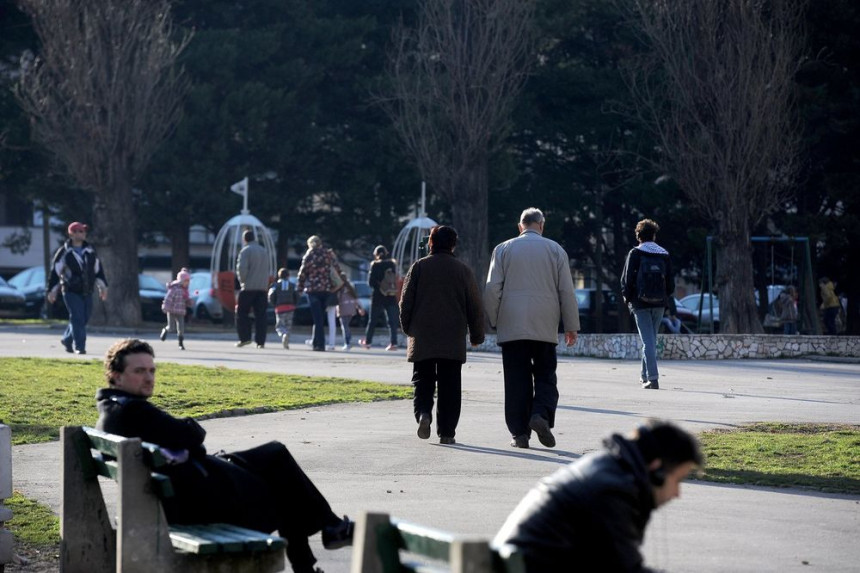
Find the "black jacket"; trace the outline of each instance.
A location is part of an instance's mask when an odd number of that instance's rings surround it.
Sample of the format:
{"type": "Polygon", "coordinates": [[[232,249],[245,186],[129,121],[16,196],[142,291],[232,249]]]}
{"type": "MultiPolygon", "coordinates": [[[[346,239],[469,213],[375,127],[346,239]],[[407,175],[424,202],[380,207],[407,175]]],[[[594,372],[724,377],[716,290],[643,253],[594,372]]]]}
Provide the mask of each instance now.
{"type": "Polygon", "coordinates": [[[644,251],[639,247],[631,249],[627,256],[620,280],[623,299],[631,311],[646,308],[668,307],[673,316],[676,310],[674,299],[674,276],[670,258],[668,252],[657,246],[662,252],[644,252],[646,256],[665,258],[665,281],[666,289],[664,302],[657,304],[649,304],[638,300],[637,283],[640,261],[644,251]]]}
{"type": "Polygon", "coordinates": [[[494,540],[494,544],[511,543],[524,552],[528,573],[585,572],[629,572],[646,571],[639,549],[654,503],[652,488],[645,463],[636,445],[619,435],[613,435],[606,443],[606,449],[588,455],[548,476],[532,489],[509,517],[494,540]]]}
{"type": "Polygon", "coordinates": [[[129,437],[137,437],[177,453],[186,449],[190,456],[188,461],[169,466],[161,471],[170,477],[176,496],[161,501],[169,523],[203,523],[224,522],[262,531],[270,532],[279,529],[278,516],[273,500],[274,496],[266,482],[250,472],[219,457],[207,455],[203,444],[206,432],[193,418],[174,418],[145,399],[114,388],[102,388],[96,394],[99,417],[96,427],[103,431],[129,437]]]}
{"type": "Polygon", "coordinates": [[[371,261],[369,270],[368,283],[372,290],[372,297],[371,304],[378,302],[395,301],[397,297],[385,295],[380,292],[380,286],[385,274],[386,269],[390,268],[396,273],[397,269],[394,260],[390,259],[385,259],[381,260],[371,261]]]}
{"type": "Polygon", "coordinates": [[[50,292],[59,282],[63,291],[84,295],[91,295],[99,282],[103,288],[107,286],[104,270],[94,248],[87,241],[83,242],[81,255],[77,254],[72,246],[71,240],[67,240],[55,253],[52,260],[51,271],[46,292],[50,292]]]}

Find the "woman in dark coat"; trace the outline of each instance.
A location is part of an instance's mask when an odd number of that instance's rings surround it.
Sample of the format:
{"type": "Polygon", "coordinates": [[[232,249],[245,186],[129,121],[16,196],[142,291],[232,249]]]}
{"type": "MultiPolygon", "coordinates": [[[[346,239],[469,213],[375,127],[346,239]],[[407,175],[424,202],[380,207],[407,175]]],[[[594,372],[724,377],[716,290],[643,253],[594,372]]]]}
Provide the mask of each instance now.
{"type": "Polygon", "coordinates": [[[431,230],[429,240],[430,255],[414,262],[405,279],[400,304],[401,328],[408,337],[407,360],[413,363],[414,415],[419,425],[418,436],[424,440],[430,437],[434,391],[438,392],[437,417],[437,434],[442,444],[453,444],[461,409],[461,368],[466,359],[466,337],[468,328],[469,339],[473,347],[484,342],[484,317],[481,296],[472,270],[453,255],[457,240],[457,231],[451,226],[436,226],[431,230]]]}

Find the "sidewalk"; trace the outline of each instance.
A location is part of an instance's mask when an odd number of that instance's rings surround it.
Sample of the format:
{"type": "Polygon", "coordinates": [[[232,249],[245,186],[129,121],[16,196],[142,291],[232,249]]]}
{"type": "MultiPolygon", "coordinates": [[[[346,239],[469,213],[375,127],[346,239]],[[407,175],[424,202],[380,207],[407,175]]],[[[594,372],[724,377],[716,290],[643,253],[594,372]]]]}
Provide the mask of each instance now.
{"type": "MultiPolygon", "coordinates": [[[[860,365],[804,361],[661,361],[661,391],[639,390],[637,362],[563,357],[558,364],[560,403],[555,430],[559,447],[545,450],[535,439],[531,450],[512,450],[503,419],[502,365],[499,353],[470,353],[463,371],[463,412],[455,446],[440,446],[435,439],[418,440],[409,401],[330,406],[261,415],[205,421],[208,449],[240,449],[274,439],[285,442],[337,511],[354,516],[364,510],[386,511],[397,517],[459,533],[492,536],[522,495],[542,476],[600,446],[601,440],[613,431],[628,431],[649,416],[668,418],[693,431],[754,421],[833,422],[860,424],[860,365]]],[[[692,482],[683,486],[683,497],[654,514],[643,551],[648,566],[675,571],[855,571],[860,558],[860,497],[692,482]]],[[[272,334],[266,349],[234,348],[232,334],[207,334],[205,339],[189,332],[184,353],[172,342],[159,342],[155,331],[138,335],[153,342],[159,361],[296,374],[338,376],[408,384],[412,373],[403,351],[310,352],[296,335],[291,351],[283,351],[272,334]]],[[[57,443],[13,447],[14,488],[59,510],[59,448],[57,443]]],[[[0,327],[0,356],[37,356],[69,358],[59,345],[59,332],[42,329],[13,329],[0,327]]],[[[325,551],[314,538],[314,550],[325,573],[347,573],[351,550],[325,551]]],[[[109,344],[128,333],[91,333],[86,356],[75,359],[100,359],[109,344]]]]}

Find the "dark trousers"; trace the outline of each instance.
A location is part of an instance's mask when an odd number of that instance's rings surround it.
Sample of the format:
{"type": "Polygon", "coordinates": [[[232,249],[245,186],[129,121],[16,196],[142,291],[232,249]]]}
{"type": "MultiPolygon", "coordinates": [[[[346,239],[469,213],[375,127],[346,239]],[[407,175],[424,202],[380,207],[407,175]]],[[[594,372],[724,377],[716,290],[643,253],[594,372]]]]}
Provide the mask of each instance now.
{"type": "Polygon", "coordinates": [[[307,292],[308,296],[311,314],[313,322],[312,335],[312,346],[314,350],[325,351],[325,334],[326,310],[326,303],[329,293],[325,291],[315,291],[313,292],[307,292]]]}
{"type": "Polygon", "coordinates": [[[92,294],[85,295],[71,292],[63,292],[63,299],[69,315],[69,322],[62,338],[64,342],[64,344],[73,340],[75,348],[80,351],[85,351],[87,338],[86,327],[91,315],[93,305],[92,294]]]}
{"type": "Polygon", "coordinates": [[[337,524],[341,520],[333,512],[329,504],[283,444],[273,441],[248,450],[206,457],[169,467],[166,471],[174,483],[177,495],[164,501],[168,521],[172,523],[206,523],[223,522],[266,532],[277,530],[287,541],[287,556],[295,572],[310,573],[316,560],[309,546],[308,537],[320,531],[323,527],[337,524]]]}
{"type": "Polygon", "coordinates": [[[252,290],[241,290],[238,296],[236,321],[239,340],[243,342],[251,340],[251,322],[249,314],[252,309],[254,313],[254,326],[255,334],[254,339],[257,345],[264,345],[266,340],[266,332],[267,328],[266,319],[266,312],[268,305],[267,297],[265,291],[252,290]]]}
{"type": "Polygon", "coordinates": [[[837,335],[836,319],[839,312],[839,307],[831,307],[823,309],[823,320],[825,327],[825,334],[830,335],[837,335]]]}
{"type": "Polygon", "coordinates": [[[550,427],[554,427],[554,419],[559,397],[556,372],[557,361],[555,344],[530,340],[507,341],[501,345],[503,362],[505,391],[505,417],[507,426],[512,436],[530,435],[529,420],[533,414],[539,414],[548,420],[550,427]]]}
{"type": "Polygon", "coordinates": [[[395,345],[399,344],[398,343],[399,310],[396,298],[392,297],[374,298],[372,302],[365,334],[365,340],[366,344],[371,344],[373,339],[376,323],[383,312],[387,313],[386,314],[390,337],[390,344],[395,345]]]}
{"type": "Polygon", "coordinates": [[[429,359],[413,363],[413,378],[412,376],[414,413],[417,422],[421,413],[431,413],[433,409],[434,391],[438,392],[438,399],[436,413],[437,436],[454,437],[461,411],[461,369],[462,365],[458,360],[438,359],[429,359]]]}

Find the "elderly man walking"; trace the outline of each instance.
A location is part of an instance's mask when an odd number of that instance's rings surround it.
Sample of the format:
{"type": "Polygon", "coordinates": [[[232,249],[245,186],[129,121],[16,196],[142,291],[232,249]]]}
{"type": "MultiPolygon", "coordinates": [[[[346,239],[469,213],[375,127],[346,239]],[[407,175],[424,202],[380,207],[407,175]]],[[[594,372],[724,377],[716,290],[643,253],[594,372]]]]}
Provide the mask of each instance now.
{"type": "Polygon", "coordinates": [[[238,297],[236,310],[237,318],[236,322],[238,338],[237,347],[245,346],[251,343],[251,323],[249,315],[252,308],[254,313],[254,339],[258,348],[263,348],[266,340],[266,312],[268,304],[267,295],[270,279],[269,272],[268,255],[265,249],[256,241],[254,231],[246,230],[243,234],[244,247],[240,250],[237,260],[236,271],[241,287],[238,297]]]}
{"type": "Polygon", "coordinates": [[[579,328],[578,308],[567,254],[559,244],[542,236],[545,220],[543,213],[537,208],[528,208],[522,212],[519,224],[519,236],[497,245],[493,252],[484,294],[485,309],[491,327],[497,329],[497,342],[502,348],[505,391],[505,419],[512,438],[511,447],[528,448],[531,431],[535,430],[541,443],[547,447],[555,447],[555,438],[552,433],[558,400],[556,369],[557,362],[558,326],[563,323],[566,345],[575,345],[579,328]]]}

